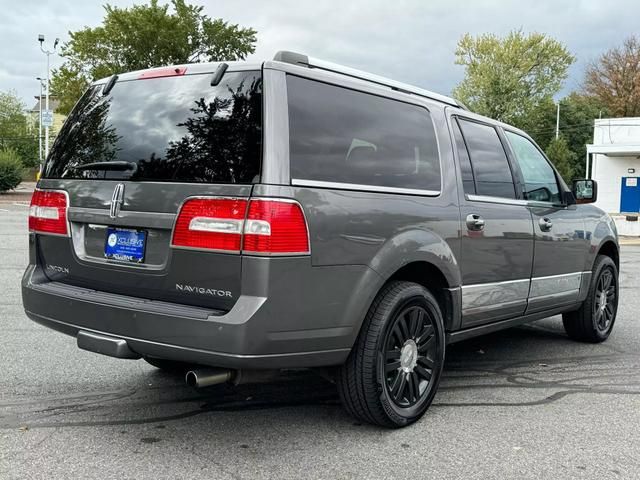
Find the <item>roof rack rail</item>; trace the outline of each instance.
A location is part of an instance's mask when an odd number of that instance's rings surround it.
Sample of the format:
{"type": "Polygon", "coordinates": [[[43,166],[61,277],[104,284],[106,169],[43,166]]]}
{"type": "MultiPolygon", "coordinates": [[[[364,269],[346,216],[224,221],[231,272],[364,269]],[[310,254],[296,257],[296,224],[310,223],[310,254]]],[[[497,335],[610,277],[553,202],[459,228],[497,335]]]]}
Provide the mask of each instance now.
{"type": "Polygon", "coordinates": [[[278,51],[275,55],[273,60],[331,72],[374,83],[379,85],[388,87],[396,91],[416,95],[445,103],[457,107],[468,110],[466,106],[453,98],[384,77],[359,70],[318,59],[299,53],[287,51],[278,51]]]}

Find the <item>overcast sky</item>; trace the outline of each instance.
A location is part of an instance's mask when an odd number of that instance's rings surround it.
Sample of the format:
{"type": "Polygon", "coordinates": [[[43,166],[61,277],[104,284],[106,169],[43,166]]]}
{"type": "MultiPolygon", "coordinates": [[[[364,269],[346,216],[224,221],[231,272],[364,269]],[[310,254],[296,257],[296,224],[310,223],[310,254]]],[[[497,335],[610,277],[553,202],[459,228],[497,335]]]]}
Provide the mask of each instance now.
{"type": "MultiPolygon", "coordinates": [[[[270,58],[278,49],[291,50],[384,75],[447,95],[463,76],[463,68],[454,64],[454,52],[457,41],[463,33],[478,34],[488,32],[503,34],[513,29],[542,32],[562,41],[577,58],[562,92],[567,92],[580,87],[584,65],[631,34],[640,34],[640,0],[537,0],[519,1],[477,0],[469,1],[449,0],[381,1],[361,0],[317,1],[295,0],[275,1],[253,0],[192,0],[193,3],[203,4],[208,15],[258,30],[257,50],[252,59],[270,58]]],[[[67,41],[69,31],[100,24],[104,12],[102,0],[0,0],[0,91],[15,90],[31,107],[39,89],[35,76],[45,76],[45,57],[39,50],[37,34],[44,33],[50,46],[55,36],[67,41]]],[[[110,0],[111,5],[125,6],[142,1],[110,0]]],[[[52,57],[53,66],[61,64],[60,57],[52,57]]]]}

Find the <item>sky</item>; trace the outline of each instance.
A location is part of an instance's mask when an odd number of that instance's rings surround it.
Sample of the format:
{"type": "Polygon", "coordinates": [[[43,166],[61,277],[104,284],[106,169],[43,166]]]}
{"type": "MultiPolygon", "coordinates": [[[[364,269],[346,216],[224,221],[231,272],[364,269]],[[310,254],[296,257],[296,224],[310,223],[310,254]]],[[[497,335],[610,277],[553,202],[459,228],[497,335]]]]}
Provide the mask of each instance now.
{"type": "MultiPolygon", "coordinates": [[[[492,33],[503,35],[514,29],[548,34],[564,43],[577,60],[571,68],[561,95],[580,88],[585,66],[607,50],[620,44],[630,34],[640,35],[640,0],[530,0],[526,1],[496,0],[420,0],[410,1],[346,0],[316,1],[298,0],[269,1],[259,0],[191,0],[190,3],[201,4],[209,16],[256,29],[258,33],[257,49],[249,60],[270,59],[277,50],[289,50],[382,75],[440,93],[449,94],[464,75],[464,68],[455,64],[455,48],[460,37],[467,32],[473,34],[492,33]]],[[[69,39],[68,32],[100,24],[104,13],[102,4],[125,6],[145,2],[130,0],[0,0],[0,91],[14,90],[31,107],[39,90],[36,77],[46,75],[46,59],[37,42],[37,34],[44,34],[49,48],[57,36],[63,42],[69,39]]],[[[52,55],[52,66],[59,66],[63,59],[52,55]]]]}

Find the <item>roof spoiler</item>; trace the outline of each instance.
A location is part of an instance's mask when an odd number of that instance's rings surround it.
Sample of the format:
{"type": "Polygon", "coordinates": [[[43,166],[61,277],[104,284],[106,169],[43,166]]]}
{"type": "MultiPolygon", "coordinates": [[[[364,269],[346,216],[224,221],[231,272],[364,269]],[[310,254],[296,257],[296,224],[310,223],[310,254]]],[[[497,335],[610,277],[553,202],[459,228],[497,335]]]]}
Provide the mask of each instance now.
{"type": "Polygon", "coordinates": [[[387,78],[348,67],[318,59],[313,58],[303,54],[289,51],[278,51],[272,60],[305,67],[318,69],[331,72],[366,81],[391,88],[393,90],[415,95],[439,101],[465,110],[469,110],[465,105],[453,98],[423,89],[387,78]]]}

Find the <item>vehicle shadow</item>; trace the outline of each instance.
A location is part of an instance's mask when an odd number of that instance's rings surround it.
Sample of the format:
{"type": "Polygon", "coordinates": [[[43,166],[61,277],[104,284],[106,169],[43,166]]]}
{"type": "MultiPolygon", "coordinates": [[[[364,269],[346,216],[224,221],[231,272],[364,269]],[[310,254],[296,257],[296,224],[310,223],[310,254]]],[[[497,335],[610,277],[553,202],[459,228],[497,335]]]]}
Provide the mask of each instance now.
{"type": "MultiPolygon", "coordinates": [[[[248,421],[261,423],[270,428],[277,426],[285,428],[284,422],[322,424],[338,428],[364,427],[350,417],[342,410],[335,386],[330,379],[312,371],[285,371],[273,382],[235,386],[219,385],[197,390],[185,387],[183,377],[144,367],[142,383],[139,373],[130,377],[122,389],[116,391],[75,394],[12,403],[0,402],[0,428],[51,428],[92,426],[175,425],[195,417],[213,425],[228,422],[240,424],[248,421]]],[[[497,406],[512,407],[540,405],[556,401],[575,393],[608,393],[639,394],[640,381],[637,354],[631,365],[618,365],[628,354],[605,347],[581,344],[570,341],[556,322],[547,322],[507,330],[451,345],[448,352],[440,388],[431,409],[476,406],[497,406]]]]}

